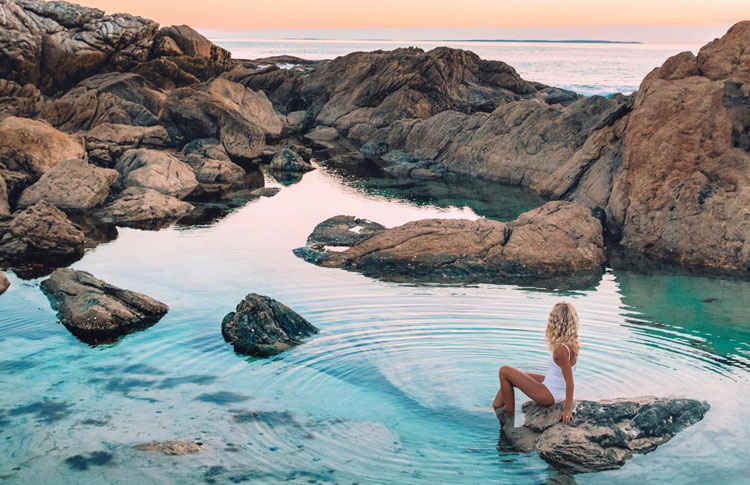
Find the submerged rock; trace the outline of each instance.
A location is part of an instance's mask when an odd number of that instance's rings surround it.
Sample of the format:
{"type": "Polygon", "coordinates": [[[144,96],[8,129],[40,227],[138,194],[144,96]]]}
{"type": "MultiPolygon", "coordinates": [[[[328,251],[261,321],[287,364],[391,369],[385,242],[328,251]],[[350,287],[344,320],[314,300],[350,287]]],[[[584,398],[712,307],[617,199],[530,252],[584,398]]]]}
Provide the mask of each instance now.
{"type": "Polygon", "coordinates": [[[269,297],[252,293],[247,295],[237,307],[235,312],[231,312],[225,316],[222,322],[222,334],[225,340],[234,346],[235,351],[261,357],[265,357],[277,354],[302,343],[303,339],[319,332],[319,330],[298,314],[283,304],[269,297]]]}
{"type": "Polygon", "coordinates": [[[27,207],[44,200],[63,210],[72,211],[83,211],[88,210],[102,203],[109,196],[110,186],[119,178],[116,170],[100,168],[92,165],[85,161],[72,159],[59,163],[42,175],[40,179],[32,185],[24,190],[18,202],[19,207],[27,207]]]}
{"type": "Polygon", "coordinates": [[[65,264],[77,259],[83,255],[85,236],[81,229],[70,221],[66,214],[44,200],[16,214],[9,224],[4,234],[0,240],[0,259],[6,259],[15,264],[26,263],[65,264]]]}
{"type": "Polygon", "coordinates": [[[560,417],[563,407],[562,403],[551,406],[543,406],[530,402],[523,404],[525,422],[523,428],[514,428],[504,415],[502,419],[504,438],[509,439],[517,450],[526,452],[534,450],[546,461],[558,467],[581,473],[620,468],[635,453],[647,453],[669,440],[677,433],[701,420],[710,407],[706,402],[696,400],[648,397],[629,398],[598,401],[574,401],[573,407],[574,413],[573,421],[568,425],[561,424],[560,417]]]}
{"type": "Polygon", "coordinates": [[[9,288],[10,284],[9,280],[8,279],[2,271],[0,271],[0,295],[1,295],[9,288]]]}
{"type": "MultiPolygon", "coordinates": [[[[433,219],[411,222],[398,227],[382,230],[370,227],[370,235],[343,251],[327,247],[341,245],[337,241],[343,231],[339,228],[329,231],[332,221],[325,221],[310,236],[317,242],[295,252],[298,256],[322,266],[341,268],[384,279],[407,281],[421,280],[436,281],[457,280],[467,282],[485,281],[494,282],[505,281],[542,282],[562,277],[580,278],[588,283],[589,277],[599,275],[605,260],[601,223],[585,207],[567,202],[556,201],[522,214],[514,221],[507,223],[481,219],[474,221],[467,220],[433,219]]],[[[350,224],[342,217],[344,227],[350,224]]]]}
{"type": "Polygon", "coordinates": [[[182,456],[190,454],[199,453],[202,449],[203,445],[199,442],[193,442],[177,440],[168,440],[163,442],[155,441],[151,441],[139,444],[133,446],[133,448],[140,451],[157,452],[171,456],[182,456]]]}
{"type": "Polygon", "coordinates": [[[123,191],[110,203],[93,213],[101,222],[124,226],[148,229],[156,229],[179,219],[194,209],[193,205],[149,188],[139,187],[129,187],[123,191]]]}
{"type": "Polygon", "coordinates": [[[110,342],[122,335],[143,329],[154,324],[168,312],[168,306],[148,296],[114,286],[96,278],[88,272],[74,270],[69,268],[62,268],[54,271],[49,278],[41,283],[41,288],[48,296],[61,321],[72,333],[85,342],[93,344],[110,342]]]}

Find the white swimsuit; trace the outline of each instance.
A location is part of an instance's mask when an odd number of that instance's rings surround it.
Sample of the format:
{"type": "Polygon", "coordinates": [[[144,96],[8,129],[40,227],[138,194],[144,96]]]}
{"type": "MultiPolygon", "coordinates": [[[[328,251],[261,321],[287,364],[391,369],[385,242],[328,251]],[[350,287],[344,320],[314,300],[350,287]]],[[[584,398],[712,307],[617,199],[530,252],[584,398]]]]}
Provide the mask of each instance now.
{"type": "MultiPolygon", "coordinates": [[[[554,360],[552,352],[550,353],[549,360],[549,368],[542,383],[546,386],[552,395],[555,403],[558,403],[564,401],[566,396],[566,383],[560,366],[558,366],[554,360]]],[[[572,372],[575,373],[576,365],[572,365],[572,372]]],[[[569,355],[570,360],[570,350],[566,345],[569,355]]]]}

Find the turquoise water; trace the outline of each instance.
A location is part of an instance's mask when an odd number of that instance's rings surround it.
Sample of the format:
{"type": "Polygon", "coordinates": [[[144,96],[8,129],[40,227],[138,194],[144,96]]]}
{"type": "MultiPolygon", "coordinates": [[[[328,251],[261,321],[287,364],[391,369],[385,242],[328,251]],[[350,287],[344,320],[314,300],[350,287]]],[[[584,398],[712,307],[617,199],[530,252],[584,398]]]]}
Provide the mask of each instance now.
{"type": "MultiPolygon", "coordinates": [[[[499,424],[489,406],[497,387],[496,369],[503,363],[541,372],[546,359],[542,333],[549,308],[563,297],[580,309],[582,349],[576,379],[576,397],[592,399],[649,394],[682,395],[708,400],[712,407],[706,418],[651,454],[636,457],[620,470],[576,477],[578,483],[742,483],[748,473],[750,426],[750,324],[746,308],[747,282],[609,270],[594,288],[570,294],[500,285],[449,287],[384,283],[353,273],[309,265],[292,254],[318,222],[337,214],[351,214],[392,225],[427,217],[478,217],[474,209],[461,204],[454,194],[422,196],[413,201],[395,198],[395,189],[353,186],[331,172],[320,168],[272,197],[259,199],[207,226],[170,228],[155,232],[121,228],[118,239],[95,248],[74,265],[116,285],[140,291],[169,304],[172,309],[159,324],[107,346],[91,347],[75,339],[56,319],[36,280],[22,281],[10,273],[11,289],[0,297],[0,478],[10,483],[278,483],[546,483],[557,473],[535,455],[497,452],[499,424]],[[262,293],[283,301],[321,329],[320,335],[275,359],[259,360],[236,355],[220,336],[220,321],[248,291],[262,293]],[[204,452],[186,457],[170,457],[131,450],[133,444],[153,440],[184,439],[205,442],[204,452]]],[[[496,187],[510,201],[525,201],[516,189],[496,187]]],[[[481,194],[470,204],[481,212],[481,194]]],[[[407,193],[427,190],[412,186],[407,193]]]]}
{"type": "Polygon", "coordinates": [[[572,90],[585,95],[610,95],[617,92],[628,94],[636,90],[645,76],[653,69],[659,66],[669,57],[682,51],[698,51],[700,45],[676,44],[599,44],[467,41],[360,40],[272,39],[211,39],[217,44],[230,51],[235,59],[253,59],[284,55],[290,55],[312,60],[330,59],[358,51],[391,50],[400,47],[416,46],[428,50],[441,46],[446,46],[473,51],[483,59],[503,61],[513,66],[524,79],[572,90]]]}

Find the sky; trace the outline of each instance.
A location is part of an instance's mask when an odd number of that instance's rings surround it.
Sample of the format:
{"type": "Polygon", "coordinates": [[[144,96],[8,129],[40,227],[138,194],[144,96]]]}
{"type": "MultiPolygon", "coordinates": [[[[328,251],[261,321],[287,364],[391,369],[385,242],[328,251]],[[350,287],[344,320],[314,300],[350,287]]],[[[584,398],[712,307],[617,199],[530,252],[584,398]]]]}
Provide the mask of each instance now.
{"type": "Polygon", "coordinates": [[[99,8],[109,13],[126,12],[152,19],[163,25],[187,24],[212,37],[284,38],[293,37],[339,38],[436,39],[585,39],[628,40],[655,43],[703,43],[720,35],[738,20],[750,20],[750,0],[558,0],[508,1],[496,0],[278,0],[268,1],[244,0],[76,0],[81,4],[99,8]]]}

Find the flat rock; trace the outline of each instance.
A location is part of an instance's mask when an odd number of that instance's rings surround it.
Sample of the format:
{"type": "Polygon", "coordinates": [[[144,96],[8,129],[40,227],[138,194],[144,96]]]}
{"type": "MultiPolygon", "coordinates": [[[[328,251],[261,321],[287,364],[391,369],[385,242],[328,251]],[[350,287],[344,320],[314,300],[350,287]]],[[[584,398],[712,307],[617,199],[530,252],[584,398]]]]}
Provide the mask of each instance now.
{"type": "Polygon", "coordinates": [[[201,443],[177,440],[169,440],[165,441],[151,441],[139,444],[133,446],[133,448],[140,451],[157,452],[170,456],[181,456],[198,453],[202,451],[203,447],[201,443]]]}
{"type": "MultiPolygon", "coordinates": [[[[522,214],[514,221],[507,223],[481,219],[477,220],[431,219],[411,222],[401,226],[380,231],[342,251],[323,247],[337,245],[334,238],[327,240],[319,236],[328,234],[329,220],[313,233],[319,243],[294,251],[298,256],[325,267],[334,267],[360,272],[377,278],[402,281],[483,281],[490,282],[513,281],[536,283],[564,281],[568,278],[571,283],[588,284],[601,273],[605,258],[601,224],[586,207],[566,202],[556,201],[522,214]]],[[[330,232],[335,236],[342,233],[339,229],[330,232]]]]}
{"type": "Polygon", "coordinates": [[[193,210],[193,205],[173,197],[161,193],[152,189],[141,187],[128,187],[117,196],[114,200],[95,212],[94,214],[101,222],[124,226],[148,229],[155,229],[171,223],[193,210]]]}
{"type": "Polygon", "coordinates": [[[63,210],[70,211],[83,211],[91,209],[103,202],[109,194],[111,185],[116,181],[119,175],[115,170],[96,167],[83,160],[72,159],[61,162],[44,173],[37,182],[24,190],[18,202],[19,207],[25,208],[35,204],[40,201],[46,201],[63,210]]]}
{"type": "Polygon", "coordinates": [[[0,271],[0,295],[4,293],[9,287],[10,283],[8,279],[2,271],[0,271]]]}
{"type": "Polygon", "coordinates": [[[557,467],[580,473],[619,468],[635,453],[648,453],[669,440],[677,433],[701,420],[710,407],[706,402],[689,399],[640,397],[631,399],[623,398],[599,401],[573,401],[574,417],[569,425],[561,424],[560,417],[563,407],[562,403],[551,406],[542,406],[529,401],[523,405],[525,420],[523,428],[516,428],[504,418],[502,431],[504,438],[509,439],[518,451],[535,451],[546,461],[557,467]]]}
{"type": "Polygon", "coordinates": [[[9,224],[4,234],[0,240],[0,257],[16,264],[29,262],[48,263],[52,264],[69,262],[83,256],[85,236],[81,229],[70,221],[64,213],[49,203],[41,201],[34,205],[16,214],[9,224]]]}
{"type": "Polygon", "coordinates": [[[385,226],[366,219],[357,218],[353,216],[348,216],[340,215],[328,219],[317,225],[306,241],[309,246],[328,246],[349,247],[357,244],[385,230],[385,226]]]}
{"type": "Polygon", "coordinates": [[[147,149],[133,149],[125,152],[114,167],[120,173],[119,184],[124,187],[139,187],[153,189],[166,195],[181,198],[186,197],[198,186],[198,182],[190,166],[182,162],[173,155],[162,151],[147,149]]]}
{"type": "Polygon", "coordinates": [[[75,335],[85,342],[94,344],[114,341],[119,336],[153,325],[167,313],[168,306],[145,295],[116,287],[96,278],[89,273],[68,268],[61,268],[54,271],[49,278],[41,283],[42,290],[47,294],[62,323],[75,335]]]}
{"type": "Polygon", "coordinates": [[[235,311],[226,315],[222,322],[222,334],[227,342],[232,343],[236,352],[262,357],[266,357],[280,353],[302,343],[303,339],[319,332],[319,330],[298,314],[283,304],[269,297],[251,293],[246,296],[238,305],[235,311]]]}
{"type": "Polygon", "coordinates": [[[12,116],[0,121],[0,164],[11,170],[26,172],[38,177],[51,168],[63,161],[71,159],[86,159],[86,153],[79,137],[60,132],[45,121],[22,118],[12,116]]]}

